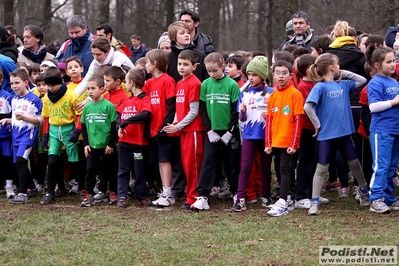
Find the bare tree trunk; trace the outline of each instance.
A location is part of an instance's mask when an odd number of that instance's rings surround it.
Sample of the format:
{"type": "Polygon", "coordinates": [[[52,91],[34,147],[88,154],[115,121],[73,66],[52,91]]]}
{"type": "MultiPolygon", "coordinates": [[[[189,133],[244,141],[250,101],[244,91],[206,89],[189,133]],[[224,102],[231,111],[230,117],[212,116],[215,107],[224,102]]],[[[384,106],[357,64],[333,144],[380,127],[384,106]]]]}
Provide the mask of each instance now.
{"type": "MultiPolygon", "coordinates": [[[[122,28],[124,24],[125,18],[125,11],[124,13],[125,7],[126,7],[124,2],[120,1],[116,1],[116,25],[113,25],[114,35],[117,36],[119,36],[123,30],[122,28]]],[[[117,38],[119,37],[115,37],[117,38]]]]}
{"type": "Polygon", "coordinates": [[[79,15],[83,14],[83,12],[82,7],[83,9],[82,2],[84,1],[78,0],[73,0],[73,14],[75,15],[79,15]]]}
{"type": "Polygon", "coordinates": [[[109,22],[110,4],[110,0],[101,0],[100,2],[99,0],[98,10],[97,21],[96,19],[97,24],[96,24],[97,26],[104,23],[108,23],[109,22]]]}
{"type": "Polygon", "coordinates": [[[167,0],[166,3],[166,27],[172,23],[174,19],[174,0],[167,0]]]}
{"type": "Polygon", "coordinates": [[[52,8],[51,10],[52,4],[52,0],[44,0],[43,3],[43,8],[42,10],[43,18],[41,27],[43,31],[45,37],[46,37],[50,30],[52,23],[51,25],[52,15],[52,8]]]}
{"type": "Polygon", "coordinates": [[[198,9],[201,20],[201,24],[200,25],[199,30],[210,36],[212,39],[216,51],[219,43],[219,37],[220,15],[219,13],[221,5],[221,1],[217,0],[210,0],[206,1],[198,1],[198,9]]]}
{"type": "Polygon", "coordinates": [[[4,25],[14,24],[13,18],[14,10],[14,1],[12,0],[3,0],[4,19],[3,24],[4,25]]]}

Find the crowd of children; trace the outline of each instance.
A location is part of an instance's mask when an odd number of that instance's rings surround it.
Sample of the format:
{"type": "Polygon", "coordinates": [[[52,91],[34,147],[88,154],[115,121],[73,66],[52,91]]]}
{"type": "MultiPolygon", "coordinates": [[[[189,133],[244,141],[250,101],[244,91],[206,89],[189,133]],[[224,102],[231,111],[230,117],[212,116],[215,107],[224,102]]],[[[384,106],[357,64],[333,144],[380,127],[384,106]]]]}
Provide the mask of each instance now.
{"type": "MultiPolygon", "coordinates": [[[[10,203],[26,203],[37,194],[42,194],[39,204],[44,205],[55,203],[58,197],[73,193],[79,194],[80,207],[90,207],[96,203],[107,202],[126,209],[130,197],[134,196],[139,204],[164,208],[175,204],[178,197],[185,195],[185,201],[181,208],[188,210],[210,210],[208,196],[233,199],[231,211],[244,212],[248,204],[260,202],[270,216],[286,215],[295,208],[308,209],[308,215],[319,215],[321,204],[329,201],[319,195],[333,183],[339,183],[339,197],[348,197],[348,172],[356,179],[355,197],[361,206],[370,206],[371,212],[384,213],[399,209],[399,204],[394,193],[394,179],[399,158],[399,85],[396,78],[397,66],[393,49],[365,41],[365,65],[360,74],[340,69],[340,59],[335,50],[342,37],[354,43],[354,36],[347,36],[350,31],[341,32],[343,22],[336,22],[335,33],[318,37],[311,42],[312,54],[307,49],[288,46],[286,50],[275,53],[271,64],[264,53],[258,52],[249,60],[236,53],[226,57],[216,51],[206,56],[192,45],[189,25],[180,21],[171,24],[167,32],[172,46],[169,54],[160,49],[152,49],[134,67],[123,54],[113,49],[106,39],[98,38],[90,45],[94,59],[85,78],[81,60],[74,56],[58,63],[48,60],[37,66],[28,67],[22,64],[10,76],[10,85],[15,96],[0,90],[0,164],[6,195],[10,203]],[[356,138],[365,138],[369,149],[357,150],[353,135],[361,133],[356,138]],[[279,190],[272,196],[272,168],[274,164],[279,190]],[[369,174],[360,157],[372,159],[373,169],[369,174]],[[338,157],[343,158],[344,172],[337,178],[338,157]],[[354,116],[353,94],[361,114],[354,116]],[[227,185],[221,191],[222,177],[226,177],[227,185]],[[325,177],[329,171],[330,176],[326,186],[325,177]],[[273,78],[273,85],[269,81],[269,71],[273,78]],[[354,126],[360,122],[359,129],[354,126]]],[[[4,79],[0,70],[0,83],[4,79]]]]}

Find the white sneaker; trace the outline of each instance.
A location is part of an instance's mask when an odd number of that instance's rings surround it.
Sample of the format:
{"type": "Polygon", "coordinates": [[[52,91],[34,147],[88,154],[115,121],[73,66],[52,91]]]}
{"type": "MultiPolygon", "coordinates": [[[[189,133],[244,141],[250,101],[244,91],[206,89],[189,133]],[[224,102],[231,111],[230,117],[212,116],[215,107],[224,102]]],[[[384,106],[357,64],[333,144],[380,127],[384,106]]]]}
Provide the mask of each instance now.
{"type": "Polygon", "coordinates": [[[212,197],[217,197],[220,192],[220,188],[218,187],[212,187],[211,191],[212,192],[208,195],[212,197]]]}
{"type": "Polygon", "coordinates": [[[293,200],[292,200],[290,195],[288,195],[287,198],[288,211],[290,211],[294,210],[295,206],[295,204],[293,200]]]}
{"type": "Polygon", "coordinates": [[[329,199],[325,198],[320,196],[319,199],[319,203],[321,204],[325,204],[329,203],[329,199]]]}
{"type": "Polygon", "coordinates": [[[191,210],[200,210],[198,211],[208,210],[210,209],[207,198],[202,196],[198,196],[197,198],[196,196],[196,200],[190,207],[191,210]]]}
{"type": "Polygon", "coordinates": [[[311,200],[306,198],[304,199],[302,199],[295,202],[295,208],[302,209],[309,209],[311,205],[311,200]]]}
{"type": "Polygon", "coordinates": [[[109,198],[106,194],[100,191],[94,195],[93,199],[95,203],[108,202],[109,198]]]}
{"type": "Polygon", "coordinates": [[[349,197],[349,188],[347,187],[341,187],[339,191],[339,197],[344,198],[345,198],[349,197]]]}
{"type": "Polygon", "coordinates": [[[280,198],[267,213],[269,215],[274,217],[278,217],[283,215],[287,215],[288,213],[288,205],[287,201],[281,198],[280,198]]]}
{"type": "Polygon", "coordinates": [[[79,186],[77,182],[76,182],[71,181],[67,183],[71,186],[69,187],[71,187],[69,191],[70,194],[79,194],[79,186]]]}
{"type": "Polygon", "coordinates": [[[315,201],[312,201],[311,204],[310,209],[309,207],[308,214],[309,216],[314,215],[319,215],[320,211],[319,208],[319,204],[320,206],[319,202],[315,201]]]}
{"type": "Polygon", "coordinates": [[[360,188],[360,186],[357,191],[357,195],[355,196],[360,200],[358,200],[360,204],[360,206],[368,206],[370,205],[369,194],[368,190],[366,194],[363,194],[360,188]]]}
{"type": "Polygon", "coordinates": [[[162,193],[157,200],[153,201],[152,200],[152,205],[159,207],[168,207],[175,204],[175,200],[173,196],[162,193]]]}
{"type": "Polygon", "coordinates": [[[5,186],[6,194],[6,198],[11,199],[9,198],[13,198],[16,195],[15,190],[16,186],[15,188],[15,185],[10,185],[12,186],[5,186]]]}

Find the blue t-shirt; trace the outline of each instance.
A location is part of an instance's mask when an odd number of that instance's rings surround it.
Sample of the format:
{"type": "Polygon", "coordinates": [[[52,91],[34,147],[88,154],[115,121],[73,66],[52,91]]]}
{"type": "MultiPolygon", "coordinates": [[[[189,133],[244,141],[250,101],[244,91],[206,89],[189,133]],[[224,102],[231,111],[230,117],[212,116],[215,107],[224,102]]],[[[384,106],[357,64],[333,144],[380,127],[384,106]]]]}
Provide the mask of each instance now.
{"type": "Polygon", "coordinates": [[[246,114],[247,118],[246,121],[242,122],[243,128],[242,139],[265,139],[265,117],[264,115],[267,111],[267,105],[268,99],[270,95],[274,90],[271,88],[266,86],[266,94],[262,97],[263,90],[263,86],[255,88],[249,85],[248,92],[242,91],[239,96],[237,107],[237,112],[240,112],[239,107],[242,103],[246,105],[246,114]]]}
{"type": "MultiPolygon", "coordinates": [[[[369,104],[374,103],[381,101],[391,100],[395,98],[399,93],[399,86],[397,81],[392,78],[385,77],[380,75],[376,74],[369,83],[367,88],[368,100],[369,104]]],[[[372,117],[370,127],[370,132],[379,133],[383,132],[393,134],[399,134],[399,105],[397,105],[383,111],[372,113],[372,117]]]]}
{"type": "Polygon", "coordinates": [[[315,111],[320,121],[321,127],[317,139],[320,141],[327,140],[349,135],[355,132],[352,114],[351,110],[349,94],[354,90],[356,85],[355,81],[349,80],[342,80],[338,82],[334,81],[317,82],[311,91],[306,101],[315,103],[315,111]]]}
{"type": "Polygon", "coordinates": [[[12,109],[12,145],[15,146],[24,145],[35,146],[36,138],[38,133],[39,125],[35,125],[31,123],[24,121],[16,119],[16,113],[22,113],[29,116],[33,116],[40,117],[42,110],[42,102],[39,97],[32,93],[33,92],[28,92],[25,96],[21,97],[19,95],[15,95],[11,101],[12,109]]]}
{"type": "MultiPolygon", "coordinates": [[[[0,114],[9,114],[12,112],[11,103],[11,94],[6,91],[2,89],[0,91],[0,114]]],[[[11,138],[11,127],[5,125],[0,127],[0,139],[9,138],[11,138]]]]}

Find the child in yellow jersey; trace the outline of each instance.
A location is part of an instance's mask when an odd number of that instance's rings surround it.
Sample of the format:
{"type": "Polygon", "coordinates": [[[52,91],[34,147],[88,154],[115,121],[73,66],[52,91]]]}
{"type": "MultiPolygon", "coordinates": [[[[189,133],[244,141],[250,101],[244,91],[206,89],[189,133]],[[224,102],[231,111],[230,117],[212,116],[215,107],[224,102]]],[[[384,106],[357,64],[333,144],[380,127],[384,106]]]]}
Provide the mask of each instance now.
{"type": "MultiPolygon", "coordinates": [[[[68,90],[74,91],[78,85],[83,79],[82,74],[84,70],[83,65],[80,59],[76,56],[71,56],[65,60],[66,74],[71,78],[71,82],[67,84],[68,90]]],[[[76,194],[79,192],[79,188],[81,189],[85,187],[85,176],[84,171],[75,176],[69,176],[70,194],[76,194]]],[[[86,170],[86,157],[84,156],[83,145],[83,137],[81,134],[79,137],[79,153],[81,168],[86,170]]],[[[79,98],[80,103],[84,101],[87,97],[87,89],[79,98]]],[[[67,176],[69,171],[70,165],[66,167],[67,176]]]]}
{"type": "MultiPolygon", "coordinates": [[[[67,58],[65,62],[66,66],[66,74],[71,78],[71,82],[67,84],[68,91],[69,90],[70,90],[74,91],[77,86],[83,79],[82,74],[84,70],[81,60],[77,57],[76,56],[72,56],[72,57],[67,58]]],[[[84,93],[79,97],[80,101],[86,100],[87,96],[87,91],[84,93]]]]}
{"type": "Polygon", "coordinates": [[[60,156],[63,144],[65,146],[68,159],[70,163],[70,175],[75,176],[82,171],[79,162],[79,151],[78,138],[81,132],[80,127],[80,114],[75,108],[79,101],[78,97],[73,91],[67,90],[67,86],[63,82],[61,73],[57,67],[49,67],[44,74],[44,80],[48,87],[48,92],[43,98],[43,108],[42,115],[44,119],[44,124],[42,144],[43,148],[48,148],[48,166],[47,179],[48,193],[41,199],[40,204],[50,204],[55,202],[55,185],[62,176],[57,175],[58,171],[61,166],[62,161],[60,156]]]}

